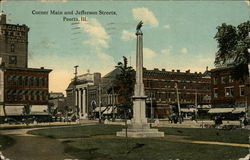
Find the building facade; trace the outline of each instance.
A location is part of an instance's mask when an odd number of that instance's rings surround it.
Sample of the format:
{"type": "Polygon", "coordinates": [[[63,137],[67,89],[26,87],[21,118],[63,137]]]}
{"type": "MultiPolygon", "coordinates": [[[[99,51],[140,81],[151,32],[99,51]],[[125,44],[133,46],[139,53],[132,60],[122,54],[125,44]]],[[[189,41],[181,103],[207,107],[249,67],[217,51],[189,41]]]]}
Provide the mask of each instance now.
{"type": "Polygon", "coordinates": [[[179,103],[181,108],[188,108],[191,106],[195,106],[195,107],[199,106],[206,105],[206,106],[210,104],[211,97],[210,86],[210,77],[206,74],[199,72],[191,73],[190,70],[183,72],[179,70],[166,71],[165,69],[160,70],[156,68],[154,70],[150,70],[144,69],[143,78],[145,89],[145,93],[148,97],[147,104],[147,113],[148,117],[161,118],[165,118],[171,115],[174,109],[178,107],[178,103],[177,92],[179,96],[179,103]]]}
{"type": "Polygon", "coordinates": [[[89,107],[87,106],[91,105],[89,101],[88,102],[89,96],[88,91],[91,86],[97,86],[100,84],[101,80],[101,75],[100,73],[96,73],[90,74],[92,73],[87,73],[75,77],[70,83],[66,90],[67,99],[66,97],[67,105],[72,109],[76,116],[77,115],[80,120],[82,119],[86,119],[88,117],[89,113],[89,107]]]}
{"type": "Polygon", "coordinates": [[[29,28],[25,25],[7,24],[6,21],[6,15],[0,12],[0,56],[2,59],[2,64],[3,64],[7,67],[16,67],[27,68],[28,66],[28,36],[29,28]]]}
{"type": "Polygon", "coordinates": [[[12,68],[0,67],[1,73],[1,91],[0,96],[1,104],[2,116],[14,116],[23,115],[22,111],[25,105],[29,106],[31,110],[31,114],[38,114],[39,111],[41,115],[48,115],[48,87],[49,89],[48,81],[48,77],[51,70],[42,68],[43,69],[27,68],[16,68],[10,67],[12,68]]]}
{"type": "Polygon", "coordinates": [[[13,116],[17,119],[21,117],[26,114],[37,116],[49,115],[48,100],[49,92],[49,74],[52,70],[51,69],[37,68],[28,68],[28,33],[29,29],[26,25],[6,24],[6,16],[4,13],[0,13],[0,79],[1,83],[0,88],[0,116],[13,116]],[[26,108],[29,108],[29,113],[24,113],[26,108]]]}
{"type": "Polygon", "coordinates": [[[243,116],[247,110],[247,103],[248,99],[247,90],[247,86],[249,81],[249,77],[247,75],[243,77],[243,79],[236,80],[234,77],[235,70],[235,66],[233,65],[225,65],[227,66],[216,68],[211,70],[211,81],[212,103],[212,107],[213,107],[209,112],[212,114],[225,114],[230,117],[227,118],[234,117],[243,116]]]}

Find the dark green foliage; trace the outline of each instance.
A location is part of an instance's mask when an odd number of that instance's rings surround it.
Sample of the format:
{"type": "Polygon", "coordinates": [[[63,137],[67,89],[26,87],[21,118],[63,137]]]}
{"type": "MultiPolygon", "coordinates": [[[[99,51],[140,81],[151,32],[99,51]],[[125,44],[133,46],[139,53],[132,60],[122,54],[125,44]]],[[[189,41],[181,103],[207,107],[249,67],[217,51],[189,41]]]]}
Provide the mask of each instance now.
{"type": "Polygon", "coordinates": [[[135,76],[133,68],[130,66],[128,66],[128,62],[126,57],[123,57],[123,63],[121,62],[120,61],[116,67],[117,68],[122,72],[116,76],[115,85],[116,91],[119,95],[120,104],[119,108],[122,113],[130,111],[129,113],[132,113],[132,108],[133,104],[132,103],[132,99],[134,88],[135,76]]]}
{"type": "Polygon", "coordinates": [[[215,62],[216,65],[229,63],[228,62],[228,60],[233,60],[232,64],[236,66],[234,71],[233,78],[237,80],[245,80],[245,76],[249,76],[249,70],[248,65],[250,62],[250,55],[248,51],[250,47],[250,36],[249,38],[248,34],[250,31],[250,21],[247,21],[237,26],[237,28],[231,25],[228,25],[224,23],[220,26],[217,27],[218,32],[216,34],[214,38],[217,40],[218,44],[218,48],[219,48],[216,55],[215,62]]]}
{"type": "Polygon", "coordinates": [[[233,53],[232,53],[235,48],[235,46],[237,43],[237,34],[236,29],[234,26],[223,23],[222,25],[217,27],[218,32],[216,34],[214,38],[218,41],[218,47],[219,49],[216,55],[216,59],[215,62],[216,64],[221,62],[222,60],[222,63],[225,63],[227,59],[231,58],[233,57],[233,53]]]}
{"type": "Polygon", "coordinates": [[[217,40],[218,44],[218,51],[216,55],[215,64],[226,63],[226,61],[232,58],[233,58],[235,63],[238,64],[243,64],[241,63],[247,64],[250,62],[249,59],[250,59],[248,51],[248,48],[250,48],[250,39],[248,35],[248,32],[250,32],[250,21],[247,21],[237,26],[237,28],[231,25],[228,25],[224,23],[220,26],[217,27],[217,32],[214,38],[217,40]]]}

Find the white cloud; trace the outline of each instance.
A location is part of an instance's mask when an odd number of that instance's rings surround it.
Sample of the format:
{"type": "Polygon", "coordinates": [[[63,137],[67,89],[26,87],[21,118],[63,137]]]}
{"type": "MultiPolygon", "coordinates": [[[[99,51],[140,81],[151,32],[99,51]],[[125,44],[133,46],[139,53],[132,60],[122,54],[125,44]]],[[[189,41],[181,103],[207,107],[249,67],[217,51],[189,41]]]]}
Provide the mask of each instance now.
{"type": "Polygon", "coordinates": [[[163,55],[168,55],[169,53],[169,49],[162,49],[161,52],[163,55]]]}
{"type": "Polygon", "coordinates": [[[152,11],[151,11],[147,8],[134,8],[133,10],[132,8],[132,13],[135,20],[141,21],[142,20],[145,25],[154,26],[158,26],[159,24],[159,23],[156,17],[152,11]]]}
{"type": "Polygon", "coordinates": [[[123,30],[122,33],[121,39],[124,41],[129,41],[135,39],[136,37],[134,33],[126,31],[127,30],[123,30]]]}
{"type": "Polygon", "coordinates": [[[163,28],[168,29],[170,29],[172,27],[168,24],[167,24],[163,26],[163,28]]]}
{"type": "Polygon", "coordinates": [[[109,48],[108,42],[102,39],[91,39],[87,41],[84,41],[83,44],[85,44],[93,46],[98,46],[104,48],[109,48]]]}
{"type": "Polygon", "coordinates": [[[96,47],[107,48],[109,48],[108,41],[110,38],[110,37],[107,33],[105,29],[97,19],[93,18],[89,18],[88,21],[84,21],[80,22],[80,26],[83,31],[89,34],[90,38],[90,40],[85,41],[84,44],[88,44],[96,47]]]}
{"type": "Polygon", "coordinates": [[[149,59],[155,57],[157,54],[152,50],[148,48],[143,48],[144,57],[147,59],[149,59]]]}
{"type": "Polygon", "coordinates": [[[249,7],[250,5],[250,0],[245,0],[245,2],[249,7]]]}
{"type": "Polygon", "coordinates": [[[182,48],[180,51],[181,53],[186,54],[188,53],[188,49],[186,48],[182,48]]]}

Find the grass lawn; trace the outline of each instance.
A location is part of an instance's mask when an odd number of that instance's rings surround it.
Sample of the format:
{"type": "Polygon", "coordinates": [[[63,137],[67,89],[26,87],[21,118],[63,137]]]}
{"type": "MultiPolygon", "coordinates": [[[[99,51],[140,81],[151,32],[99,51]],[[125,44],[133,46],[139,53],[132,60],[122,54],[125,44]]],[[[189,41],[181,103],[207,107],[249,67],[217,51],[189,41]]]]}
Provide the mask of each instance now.
{"type": "Polygon", "coordinates": [[[78,138],[94,136],[101,135],[115,135],[117,131],[121,131],[124,126],[116,125],[90,125],[86,126],[78,126],[63,128],[44,129],[42,129],[30,131],[27,133],[31,134],[44,136],[52,138],[78,138]]]}
{"type": "MultiPolygon", "coordinates": [[[[115,136],[116,132],[121,130],[124,126],[108,125],[92,125],[90,126],[85,126],[62,128],[44,129],[29,131],[29,133],[58,139],[69,138],[62,142],[65,146],[65,152],[81,159],[92,160],[143,160],[168,160],[185,159],[198,160],[202,159],[207,160],[227,160],[231,159],[232,160],[244,157],[249,153],[248,148],[217,145],[196,144],[177,142],[171,142],[164,138],[129,138],[127,144],[125,138],[120,138],[115,136]]],[[[235,143],[248,143],[248,132],[245,130],[234,130],[230,131],[226,130],[206,129],[168,128],[158,128],[168,135],[175,135],[188,136],[188,139],[208,141],[215,141],[235,143]]]]}
{"type": "Polygon", "coordinates": [[[229,160],[238,159],[244,157],[248,154],[248,149],[246,148],[210,145],[183,143],[168,142],[163,139],[159,138],[141,139],[128,139],[128,151],[126,148],[126,140],[123,138],[92,138],[90,139],[77,140],[69,141],[65,142],[67,147],[66,146],[65,152],[69,154],[73,155],[81,159],[92,160],[143,160],[174,160],[178,159],[195,160],[229,160]]]}
{"type": "Polygon", "coordinates": [[[0,151],[1,151],[15,144],[15,140],[13,139],[8,136],[2,135],[0,135],[0,146],[1,144],[0,151]]]}
{"type": "Polygon", "coordinates": [[[245,129],[227,130],[221,130],[213,128],[174,128],[160,127],[159,129],[160,131],[164,131],[166,135],[172,135],[188,136],[190,137],[186,139],[196,140],[207,141],[228,142],[226,143],[240,143],[249,144],[249,140],[248,135],[249,137],[249,131],[245,129]]]}

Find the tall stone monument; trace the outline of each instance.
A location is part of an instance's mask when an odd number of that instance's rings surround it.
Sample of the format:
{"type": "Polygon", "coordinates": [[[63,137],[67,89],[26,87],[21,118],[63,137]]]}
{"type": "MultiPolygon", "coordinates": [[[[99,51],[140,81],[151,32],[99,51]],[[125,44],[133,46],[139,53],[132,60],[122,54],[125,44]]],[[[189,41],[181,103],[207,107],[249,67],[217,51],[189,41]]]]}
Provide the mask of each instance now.
{"type": "Polygon", "coordinates": [[[142,21],[137,25],[136,32],[137,39],[136,50],[136,83],[134,88],[133,105],[133,117],[131,125],[128,126],[127,132],[127,134],[125,128],[121,131],[116,133],[117,136],[124,137],[127,135],[129,137],[164,137],[164,132],[159,132],[158,129],[151,129],[148,123],[147,122],[146,113],[145,115],[146,109],[146,100],[147,96],[145,96],[143,80],[143,34],[141,30],[141,28],[143,23],[142,21]]]}

